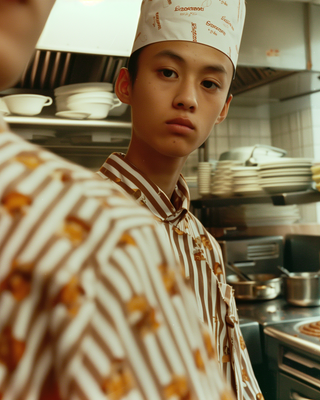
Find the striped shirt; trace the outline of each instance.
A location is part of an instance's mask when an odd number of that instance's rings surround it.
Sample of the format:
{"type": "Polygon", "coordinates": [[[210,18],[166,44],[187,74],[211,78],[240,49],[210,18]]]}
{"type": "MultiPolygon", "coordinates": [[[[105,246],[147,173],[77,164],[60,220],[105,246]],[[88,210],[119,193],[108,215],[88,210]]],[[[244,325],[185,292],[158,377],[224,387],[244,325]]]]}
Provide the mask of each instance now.
{"type": "Polygon", "coordinates": [[[237,395],[238,400],[248,399],[257,400],[264,399],[254,374],[248,352],[240,330],[239,320],[232,288],[226,282],[226,277],[221,250],[214,238],[206,230],[197,218],[189,212],[190,198],[188,187],[182,176],[178,179],[171,201],[164,192],[134,166],[126,161],[123,154],[113,153],[106,161],[98,173],[102,177],[114,181],[139,202],[153,213],[166,235],[168,248],[171,246],[178,261],[182,264],[185,276],[189,281],[195,293],[200,319],[208,325],[216,345],[219,365],[225,376],[232,385],[237,395]]]}
{"type": "Polygon", "coordinates": [[[178,270],[172,253],[167,251],[166,240],[151,214],[111,182],[106,182],[93,173],[60,158],[21,139],[7,130],[0,130],[0,400],[7,400],[121,400],[187,400],[234,400],[233,394],[226,384],[218,367],[215,348],[205,325],[198,321],[194,295],[178,270]]]}

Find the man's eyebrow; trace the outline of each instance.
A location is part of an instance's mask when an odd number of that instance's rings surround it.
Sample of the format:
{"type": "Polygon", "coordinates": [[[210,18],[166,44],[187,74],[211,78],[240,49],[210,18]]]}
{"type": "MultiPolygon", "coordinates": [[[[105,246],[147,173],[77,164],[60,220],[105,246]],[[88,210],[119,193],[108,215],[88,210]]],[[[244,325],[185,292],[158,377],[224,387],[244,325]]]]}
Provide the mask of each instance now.
{"type": "Polygon", "coordinates": [[[176,53],[170,50],[164,50],[162,51],[161,51],[154,56],[154,58],[158,58],[163,57],[165,56],[176,60],[177,61],[185,63],[185,59],[176,53]]]}
{"type": "MultiPolygon", "coordinates": [[[[175,52],[167,49],[168,50],[165,50],[161,51],[154,56],[154,58],[167,57],[171,58],[181,63],[186,63],[185,59],[175,52]]],[[[216,63],[218,64],[212,64],[204,66],[203,69],[205,71],[217,73],[217,72],[227,74],[227,70],[225,68],[222,64],[216,63]]]]}

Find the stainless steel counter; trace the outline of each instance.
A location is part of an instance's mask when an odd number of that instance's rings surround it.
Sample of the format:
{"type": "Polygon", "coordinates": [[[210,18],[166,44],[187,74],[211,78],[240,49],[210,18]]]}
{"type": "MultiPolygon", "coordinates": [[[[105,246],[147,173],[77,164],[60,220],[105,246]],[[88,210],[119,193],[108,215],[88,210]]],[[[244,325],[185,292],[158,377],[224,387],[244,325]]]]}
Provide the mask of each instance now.
{"type": "Polygon", "coordinates": [[[273,300],[257,302],[237,302],[238,313],[240,320],[249,320],[258,322],[261,327],[277,324],[284,322],[299,320],[318,317],[320,318],[320,307],[295,307],[288,304],[282,297],[273,300]]]}

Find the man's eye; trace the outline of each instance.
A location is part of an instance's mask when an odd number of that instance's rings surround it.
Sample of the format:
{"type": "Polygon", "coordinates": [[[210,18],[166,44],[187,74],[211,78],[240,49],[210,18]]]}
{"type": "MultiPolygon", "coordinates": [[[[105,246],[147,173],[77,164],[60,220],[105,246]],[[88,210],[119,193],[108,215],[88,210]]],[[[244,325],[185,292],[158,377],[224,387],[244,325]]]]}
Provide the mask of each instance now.
{"type": "Polygon", "coordinates": [[[218,86],[215,82],[207,80],[205,81],[203,81],[202,84],[205,88],[209,89],[213,89],[218,87],[218,86]]]}
{"type": "Polygon", "coordinates": [[[164,77],[169,78],[175,77],[178,75],[173,71],[168,69],[165,69],[161,70],[161,71],[164,77]]]}

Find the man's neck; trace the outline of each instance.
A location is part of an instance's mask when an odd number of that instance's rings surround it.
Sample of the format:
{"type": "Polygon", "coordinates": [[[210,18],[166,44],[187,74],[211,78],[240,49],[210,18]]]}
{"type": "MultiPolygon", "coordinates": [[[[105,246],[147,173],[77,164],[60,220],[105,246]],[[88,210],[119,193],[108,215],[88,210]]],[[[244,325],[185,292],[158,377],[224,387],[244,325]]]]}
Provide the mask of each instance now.
{"type": "Polygon", "coordinates": [[[132,164],[148,177],[155,184],[171,199],[173,193],[181,172],[183,166],[187,158],[178,158],[166,157],[156,152],[144,151],[140,147],[139,152],[134,151],[132,146],[129,146],[125,159],[132,164]]]}

